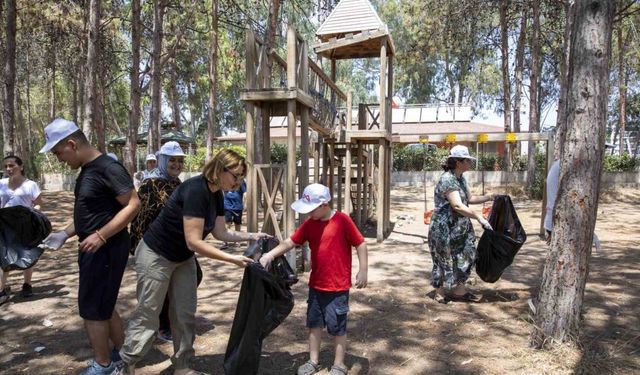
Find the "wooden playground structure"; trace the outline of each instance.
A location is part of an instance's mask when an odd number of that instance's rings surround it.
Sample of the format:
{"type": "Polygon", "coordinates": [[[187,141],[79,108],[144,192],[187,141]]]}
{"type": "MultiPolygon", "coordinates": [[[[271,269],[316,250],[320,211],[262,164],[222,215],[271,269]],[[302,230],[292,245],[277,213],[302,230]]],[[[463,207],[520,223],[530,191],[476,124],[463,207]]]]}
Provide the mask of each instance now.
{"type": "Polygon", "coordinates": [[[368,2],[356,1],[357,5],[368,6],[370,24],[359,30],[347,28],[344,19],[357,9],[338,6],[317,32],[320,42],[314,49],[319,59],[318,64],[309,57],[307,42],[290,26],[287,32],[286,60],[272,50],[267,51],[264,43],[249,29],[246,38],[246,88],[240,95],[246,106],[247,161],[249,166],[247,178],[248,190],[248,231],[269,231],[280,239],[287,238],[296,229],[296,216],[289,206],[309,182],[323,183],[331,189],[334,207],[352,215],[359,226],[365,225],[375,211],[377,224],[377,240],[381,242],[390,231],[391,118],[390,114],[392,90],[394,45],[389,32],[368,2]],[[336,84],[336,60],[341,59],[363,58],[376,57],[380,59],[380,94],[379,111],[372,126],[367,126],[365,114],[369,105],[361,103],[357,126],[352,125],[352,98],[350,93],[345,94],[336,84]],[[271,165],[269,161],[270,137],[270,119],[274,116],[286,116],[288,133],[287,165],[271,165]],[[330,72],[326,74],[321,67],[322,57],[330,61],[330,72]],[[299,123],[301,145],[296,144],[296,129],[299,123]],[[310,173],[310,159],[313,159],[313,172],[310,173]],[[310,134],[318,135],[312,141],[310,134]],[[298,164],[297,157],[298,146],[300,154],[298,164]]]}

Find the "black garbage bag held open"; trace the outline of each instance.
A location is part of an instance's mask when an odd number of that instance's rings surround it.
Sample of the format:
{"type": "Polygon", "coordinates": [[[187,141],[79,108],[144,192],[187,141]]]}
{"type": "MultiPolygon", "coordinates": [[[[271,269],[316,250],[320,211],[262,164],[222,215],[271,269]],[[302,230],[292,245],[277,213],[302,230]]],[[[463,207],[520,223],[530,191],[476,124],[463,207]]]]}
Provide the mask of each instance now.
{"type": "MultiPolygon", "coordinates": [[[[263,340],[276,328],[280,325],[293,309],[294,301],[290,286],[298,281],[297,277],[284,257],[280,256],[273,260],[270,270],[266,270],[257,262],[248,265],[245,270],[235,315],[224,359],[224,370],[226,375],[250,375],[258,373],[260,359],[263,340]]],[[[278,241],[273,239],[262,239],[249,246],[245,252],[245,256],[255,258],[278,245],[278,241]]]]}
{"type": "Polygon", "coordinates": [[[515,256],[526,240],[526,234],[521,224],[511,200],[508,195],[500,195],[495,198],[488,221],[494,230],[485,230],[479,241],[477,249],[478,255],[476,266],[476,272],[481,279],[486,282],[493,283],[499,279],[506,268],[512,263],[515,256]]]}
{"type": "Polygon", "coordinates": [[[36,264],[44,249],[37,247],[48,235],[51,231],[51,226],[50,222],[41,212],[21,206],[14,206],[0,209],[0,266],[3,271],[20,270],[24,270],[29,268],[36,264]]]}

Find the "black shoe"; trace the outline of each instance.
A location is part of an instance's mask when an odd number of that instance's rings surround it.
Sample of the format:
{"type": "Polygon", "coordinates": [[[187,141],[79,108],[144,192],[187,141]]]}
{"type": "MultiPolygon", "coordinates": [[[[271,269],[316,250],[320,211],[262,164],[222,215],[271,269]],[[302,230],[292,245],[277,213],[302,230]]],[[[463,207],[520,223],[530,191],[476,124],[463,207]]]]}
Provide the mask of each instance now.
{"type": "Polygon", "coordinates": [[[31,284],[25,283],[22,285],[21,297],[27,298],[33,296],[33,293],[31,284]]]}

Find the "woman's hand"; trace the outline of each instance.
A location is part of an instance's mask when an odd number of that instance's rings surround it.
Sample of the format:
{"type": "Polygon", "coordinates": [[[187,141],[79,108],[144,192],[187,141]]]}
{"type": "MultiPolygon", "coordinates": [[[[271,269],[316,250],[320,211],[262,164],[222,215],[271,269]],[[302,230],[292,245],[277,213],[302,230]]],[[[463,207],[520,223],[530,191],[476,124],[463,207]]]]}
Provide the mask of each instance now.
{"type": "Polygon", "coordinates": [[[243,268],[250,264],[250,263],[254,263],[254,260],[250,258],[240,255],[233,255],[229,261],[229,262],[234,264],[238,266],[239,267],[243,268]]]}
{"type": "Polygon", "coordinates": [[[266,233],[262,233],[261,232],[257,233],[250,233],[250,240],[256,240],[272,238],[273,236],[266,233]]]}

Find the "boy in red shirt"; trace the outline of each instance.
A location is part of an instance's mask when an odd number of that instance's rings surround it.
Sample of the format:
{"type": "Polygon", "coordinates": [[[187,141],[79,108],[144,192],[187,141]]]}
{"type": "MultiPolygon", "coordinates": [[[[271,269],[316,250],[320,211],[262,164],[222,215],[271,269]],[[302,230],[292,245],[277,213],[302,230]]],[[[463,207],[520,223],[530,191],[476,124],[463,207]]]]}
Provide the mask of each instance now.
{"type": "Polygon", "coordinates": [[[320,184],[311,184],[305,188],[302,197],[291,205],[292,209],[301,214],[308,214],[309,218],[300,226],[292,236],[260,258],[260,262],[266,269],[275,258],[308,241],[311,252],[311,272],[309,280],[309,293],[306,325],[309,329],[309,342],[310,360],[298,368],[297,375],[310,375],[320,371],[319,359],[322,331],[326,326],[328,334],[332,336],[335,349],[334,363],[329,374],[334,375],[346,375],[347,369],[344,363],[347,342],[346,333],[349,292],[351,285],[352,253],[351,248],[356,247],[359,263],[359,271],[356,276],[356,288],[364,288],[367,284],[367,249],[364,238],[348,215],[332,209],[328,204],[331,199],[329,188],[320,184]]]}

